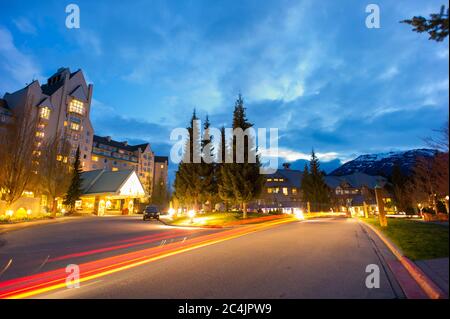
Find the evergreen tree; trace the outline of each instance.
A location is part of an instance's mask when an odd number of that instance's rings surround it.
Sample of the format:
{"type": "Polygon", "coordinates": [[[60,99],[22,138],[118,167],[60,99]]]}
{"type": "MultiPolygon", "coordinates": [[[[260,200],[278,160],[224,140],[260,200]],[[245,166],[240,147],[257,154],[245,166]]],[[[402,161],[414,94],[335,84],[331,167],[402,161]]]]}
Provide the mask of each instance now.
{"type": "MultiPolygon", "coordinates": [[[[221,166],[221,183],[220,187],[223,194],[230,194],[233,201],[240,204],[243,212],[243,218],[247,218],[247,207],[249,202],[257,197],[262,190],[264,183],[263,175],[260,175],[259,170],[261,165],[260,160],[257,154],[255,163],[250,163],[251,154],[248,152],[257,152],[254,139],[244,136],[243,163],[237,163],[236,159],[238,154],[236,135],[233,135],[232,147],[233,163],[221,166]]],[[[240,94],[236,101],[233,116],[233,129],[241,129],[244,131],[254,125],[247,121],[245,114],[245,109],[243,100],[240,94]]]]}
{"type": "Polygon", "coordinates": [[[68,206],[71,212],[73,212],[75,206],[75,202],[80,199],[80,197],[82,194],[81,186],[82,180],[81,176],[82,170],[80,158],[80,150],[78,146],[76,153],[74,163],[73,163],[71,183],[67,192],[64,199],[64,205],[68,206]]]}
{"type": "Polygon", "coordinates": [[[435,13],[430,15],[430,19],[427,19],[421,16],[415,16],[411,19],[401,21],[401,23],[405,23],[410,25],[414,27],[413,31],[420,33],[427,32],[430,40],[434,40],[438,42],[443,42],[449,34],[449,9],[445,10],[444,4],[441,8],[440,13],[435,13]]]}
{"type": "Polygon", "coordinates": [[[324,207],[328,206],[330,202],[328,186],[326,184],[324,178],[324,173],[320,169],[320,163],[313,149],[309,166],[309,173],[306,166],[303,173],[303,178],[307,180],[302,180],[302,189],[304,201],[310,202],[312,212],[313,211],[319,211],[324,209],[324,207]]]}
{"type": "Polygon", "coordinates": [[[152,203],[158,206],[162,209],[167,205],[167,201],[168,197],[167,186],[165,180],[162,176],[159,176],[156,183],[155,184],[152,199],[152,203]]]}
{"type": "Polygon", "coordinates": [[[301,184],[302,198],[304,203],[306,203],[311,202],[310,193],[311,195],[310,179],[310,175],[308,167],[308,166],[305,162],[304,168],[302,174],[301,184]]]}
{"type": "Polygon", "coordinates": [[[402,172],[401,167],[399,163],[395,163],[393,167],[392,172],[390,178],[390,185],[387,186],[391,192],[394,196],[394,201],[399,211],[407,212],[408,208],[412,206],[410,195],[407,189],[408,177],[402,172]]]}
{"type": "Polygon", "coordinates": [[[201,183],[200,187],[201,191],[201,198],[202,202],[208,201],[211,208],[213,199],[217,193],[217,188],[216,169],[214,161],[214,153],[213,155],[214,148],[211,143],[213,143],[209,128],[210,128],[210,123],[207,115],[204,125],[204,132],[203,137],[201,143],[201,150],[203,154],[200,167],[200,175],[201,183]]]}
{"type": "Polygon", "coordinates": [[[231,151],[227,144],[225,132],[225,127],[222,126],[221,131],[221,139],[217,153],[218,158],[217,173],[216,171],[217,178],[218,194],[220,199],[224,202],[226,206],[226,210],[228,210],[230,204],[233,204],[234,198],[232,182],[229,175],[230,170],[225,167],[232,164],[225,162],[226,157],[231,151]]]}
{"type": "Polygon", "coordinates": [[[201,177],[201,163],[195,163],[196,157],[200,156],[201,147],[200,142],[197,137],[200,137],[198,125],[195,123],[198,119],[194,110],[190,123],[190,125],[187,129],[189,134],[184,151],[184,155],[183,159],[180,163],[176,174],[174,186],[175,190],[175,197],[185,206],[193,206],[197,211],[200,200],[202,182],[201,177]]]}

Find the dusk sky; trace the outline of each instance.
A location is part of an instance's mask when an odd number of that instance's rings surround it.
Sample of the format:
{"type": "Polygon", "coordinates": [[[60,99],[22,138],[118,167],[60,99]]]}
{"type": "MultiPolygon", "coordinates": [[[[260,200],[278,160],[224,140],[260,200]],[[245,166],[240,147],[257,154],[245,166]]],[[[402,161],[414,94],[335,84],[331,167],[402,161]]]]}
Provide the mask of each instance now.
{"type": "Polygon", "coordinates": [[[230,125],[234,101],[239,91],[244,96],[249,119],[256,127],[279,128],[280,162],[307,159],[313,146],[324,162],[337,159],[345,161],[362,154],[424,147],[423,138],[430,135],[448,119],[449,57],[448,39],[440,43],[428,40],[428,35],[412,32],[410,26],[398,21],[417,15],[427,16],[439,10],[444,1],[376,1],[381,11],[381,29],[368,29],[365,25],[367,1],[236,1],[232,0],[148,1],[14,1],[0,0],[0,95],[20,89],[34,78],[42,82],[62,65],[74,70],[81,68],[94,89],[91,118],[97,135],[111,135],[114,139],[135,142],[149,141],[158,155],[169,155],[171,144],[169,134],[174,127],[186,127],[194,106],[202,120],[207,113],[213,126],[230,125]],[[65,28],[65,6],[71,2],[79,5],[81,12],[81,29],[65,28]]]}

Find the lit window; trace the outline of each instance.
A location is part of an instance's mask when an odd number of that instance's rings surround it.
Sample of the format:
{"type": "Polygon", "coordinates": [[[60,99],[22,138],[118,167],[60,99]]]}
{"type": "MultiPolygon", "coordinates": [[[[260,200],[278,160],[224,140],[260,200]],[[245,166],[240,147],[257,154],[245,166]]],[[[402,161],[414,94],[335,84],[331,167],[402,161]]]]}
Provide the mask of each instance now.
{"type": "Polygon", "coordinates": [[[80,129],[80,124],[72,122],[70,123],[70,127],[72,130],[79,131],[80,129]]]}
{"type": "Polygon", "coordinates": [[[83,102],[79,101],[80,100],[72,99],[69,105],[69,112],[71,112],[83,115],[84,113],[84,107],[83,102]]]}
{"type": "Polygon", "coordinates": [[[46,107],[42,107],[40,110],[40,118],[47,119],[49,119],[50,115],[50,108],[46,107]]]}
{"type": "Polygon", "coordinates": [[[292,188],[292,194],[295,195],[297,194],[297,188],[292,188]]]}
{"type": "Polygon", "coordinates": [[[273,191],[273,189],[271,188],[267,188],[267,193],[271,194],[273,191]]]}
{"type": "Polygon", "coordinates": [[[267,181],[267,182],[271,182],[272,180],[272,178],[268,178],[267,181]]]}
{"type": "Polygon", "coordinates": [[[161,168],[163,169],[164,168],[164,164],[161,164],[161,168]]]}
{"type": "Polygon", "coordinates": [[[283,189],[282,190],[284,195],[288,195],[288,188],[287,187],[283,187],[283,189]]]}
{"type": "Polygon", "coordinates": [[[92,156],[92,161],[97,162],[98,162],[99,159],[98,156],[92,156]]]}
{"type": "Polygon", "coordinates": [[[118,171],[118,168],[117,167],[113,167],[112,170],[113,171],[118,171]]]}
{"type": "Polygon", "coordinates": [[[62,161],[63,160],[63,156],[61,155],[57,155],[56,159],[58,160],[56,161],[62,161]]]}
{"type": "Polygon", "coordinates": [[[36,137],[44,138],[43,137],[45,136],[44,132],[36,132],[36,137]]]}

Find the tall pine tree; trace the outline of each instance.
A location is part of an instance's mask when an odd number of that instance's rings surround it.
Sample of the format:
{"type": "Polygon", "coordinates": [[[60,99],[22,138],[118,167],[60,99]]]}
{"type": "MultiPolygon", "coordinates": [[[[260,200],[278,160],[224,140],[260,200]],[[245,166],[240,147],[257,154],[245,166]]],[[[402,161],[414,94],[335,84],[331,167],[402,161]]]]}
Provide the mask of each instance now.
{"type": "MultiPolygon", "coordinates": [[[[244,135],[244,150],[238,150],[236,137],[234,134],[231,149],[233,157],[233,163],[221,166],[221,188],[223,193],[230,193],[234,202],[239,203],[243,212],[243,218],[247,218],[247,209],[248,203],[257,197],[261,193],[264,183],[263,175],[260,175],[259,170],[261,165],[260,160],[257,154],[255,163],[250,163],[251,156],[249,152],[257,152],[254,139],[255,138],[244,135]],[[237,163],[238,151],[243,151],[243,163],[237,163]]],[[[254,126],[246,119],[244,103],[240,93],[235,105],[233,116],[233,129],[242,129],[243,131],[254,126]]]]}
{"type": "Polygon", "coordinates": [[[81,186],[82,180],[81,176],[82,170],[80,158],[80,150],[78,146],[76,153],[75,158],[73,165],[71,183],[67,192],[64,198],[64,205],[69,207],[70,212],[73,212],[75,205],[76,201],[79,200],[82,193],[81,186]]]}
{"type": "Polygon", "coordinates": [[[198,119],[194,110],[189,127],[187,128],[189,135],[185,146],[183,158],[179,165],[178,170],[176,173],[174,185],[175,191],[174,196],[185,206],[191,206],[196,210],[198,210],[200,201],[202,184],[201,175],[201,163],[195,163],[196,157],[200,156],[201,148],[199,137],[200,136],[199,129],[197,122],[198,119]]]}
{"type": "Polygon", "coordinates": [[[305,164],[305,168],[303,174],[302,186],[303,200],[310,203],[311,211],[322,211],[325,207],[328,208],[330,202],[328,186],[326,184],[324,178],[324,173],[320,169],[320,163],[313,149],[312,151],[311,158],[309,165],[309,171],[305,164]]]}
{"type": "Polygon", "coordinates": [[[217,151],[218,163],[216,172],[219,198],[225,203],[226,209],[228,211],[230,204],[234,204],[234,200],[233,187],[229,174],[230,170],[226,168],[227,165],[231,165],[231,163],[225,163],[227,155],[232,153],[226,139],[225,129],[222,125],[221,132],[221,140],[217,151]]]}
{"type": "Polygon", "coordinates": [[[209,202],[209,208],[212,208],[213,200],[217,193],[216,166],[214,162],[214,150],[212,138],[210,134],[210,124],[208,116],[206,116],[204,127],[203,137],[201,143],[201,148],[202,156],[200,168],[200,177],[201,183],[200,187],[201,191],[201,199],[203,203],[209,202]]]}

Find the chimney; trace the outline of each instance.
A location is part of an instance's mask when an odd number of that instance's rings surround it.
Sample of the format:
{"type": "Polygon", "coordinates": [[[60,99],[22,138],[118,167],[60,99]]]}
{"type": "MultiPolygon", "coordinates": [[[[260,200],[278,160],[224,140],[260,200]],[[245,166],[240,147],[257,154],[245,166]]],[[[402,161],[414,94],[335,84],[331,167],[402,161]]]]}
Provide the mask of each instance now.
{"type": "Polygon", "coordinates": [[[289,163],[283,163],[282,165],[284,169],[288,170],[289,168],[290,170],[290,165],[292,164],[289,163]]]}

